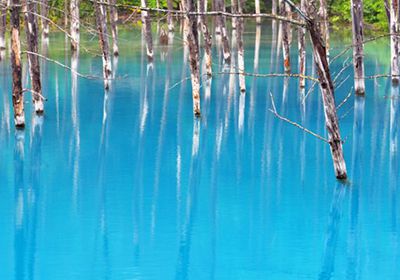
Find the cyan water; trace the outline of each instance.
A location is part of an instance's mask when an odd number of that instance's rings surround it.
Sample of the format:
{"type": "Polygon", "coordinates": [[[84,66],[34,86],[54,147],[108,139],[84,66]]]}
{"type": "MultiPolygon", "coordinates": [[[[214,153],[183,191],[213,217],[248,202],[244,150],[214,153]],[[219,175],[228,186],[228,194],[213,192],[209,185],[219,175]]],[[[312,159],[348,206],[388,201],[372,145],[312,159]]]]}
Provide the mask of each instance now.
{"type": "MultiPolygon", "coordinates": [[[[193,118],[190,80],[181,31],[178,26],[170,46],[161,46],[155,37],[155,64],[148,66],[141,40],[141,31],[133,26],[120,31],[120,57],[112,62],[115,74],[110,92],[104,93],[101,77],[101,62],[96,39],[89,35],[82,35],[83,45],[78,58],[74,60],[66,49],[64,35],[51,34],[48,49],[44,44],[42,51],[50,57],[94,78],[82,78],[51,62],[42,61],[43,92],[47,99],[44,117],[33,116],[30,94],[26,94],[26,129],[18,132],[13,127],[11,101],[11,80],[8,53],[0,64],[0,279],[327,279],[400,279],[399,162],[399,109],[398,92],[386,78],[366,80],[367,93],[364,99],[350,98],[339,110],[349,181],[346,185],[336,181],[327,144],[278,119],[267,110],[271,107],[270,91],[274,97],[279,113],[325,137],[322,101],[316,86],[305,100],[298,88],[298,79],[246,77],[247,93],[240,96],[237,76],[216,74],[210,83],[203,82],[201,99],[202,117],[198,122],[193,118]]],[[[282,53],[274,41],[270,21],[259,27],[260,41],[256,41],[256,26],[248,20],[245,35],[245,66],[248,73],[282,73],[282,53]]],[[[366,75],[387,74],[389,70],[389,40],[384,39],[366,45],[366,75]]],[[[346,97],[352,86],[352,68],[346,68],[351,51],[331,64],[333,75],[344,71],[336,80],[336,99],[338,104],[346,97]]],[[[331,58],[349,44],[350,34],[332,31],[331,58]]],[[[214,73],[236,70],[222,67],[222,57],[216,42],[214,49],[214,73]]],[[[297,32],[293,30],[292,71],[297,72],[297,32]]],[[[315,75],[309,50],[306,74],[315,75]]],[[[24,63],[24,86],[29,87],[27,69],[24,63]]],[[[313,86],[309,80],[305,94],[313,86]]]]}

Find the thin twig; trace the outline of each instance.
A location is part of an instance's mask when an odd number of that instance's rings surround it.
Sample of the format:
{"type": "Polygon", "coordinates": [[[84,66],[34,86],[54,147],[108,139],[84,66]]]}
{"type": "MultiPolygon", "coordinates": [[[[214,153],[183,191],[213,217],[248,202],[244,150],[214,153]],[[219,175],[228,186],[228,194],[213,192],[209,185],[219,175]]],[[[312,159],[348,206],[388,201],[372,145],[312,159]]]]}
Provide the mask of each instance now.
{"type": "Polygon", "coordinates": [[[304,131],[304,132],[309,134],[329,144],[330,143],[329,140],[322,136],[318,134],[313,132],[299,124],[286,118],[282,116],[277,112],[275,104],[272,93],[270,92],[271,101],[272,105],[272,109],[267,109],[272,113],[278,118],[304,131]]]}

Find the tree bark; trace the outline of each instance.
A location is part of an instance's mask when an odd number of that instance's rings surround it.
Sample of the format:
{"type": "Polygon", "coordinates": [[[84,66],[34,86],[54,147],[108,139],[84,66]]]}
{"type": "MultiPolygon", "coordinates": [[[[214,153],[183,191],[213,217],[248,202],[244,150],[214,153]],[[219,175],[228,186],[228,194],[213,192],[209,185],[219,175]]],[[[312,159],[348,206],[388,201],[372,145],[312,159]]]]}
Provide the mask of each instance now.
{"type": "MultiPolygon", "coordinates": [[[[197,118],[201,115],[200,108],[200,74],[199,51],[197,19],[194,15],[186,15],[186,17],[189,22],[189,29],[187,33],[186,39],[189,46],[189,61],[191,72],[192,92],[193,104],[193,108],[194,114],[197,118]]],[[[186,12],[194,12],[195,10],[194,0],[186,0],[186,12]]]]}
{"type": "MultiPolygon", "coordinates": [[[[255,12],[256,14],[260,14],[260,0],[255,0],[255,12]]],[[[261,18],[259,17],[256,18],[256,23],[259,24],[261,24],[261,18]]]]}
{"type": "Polygon", "coordinates": [[[104,86],[107,91],[109,88],[109,82],[111,74],[111,67],[109,51],[109,44],[106,19],[107,17],[106,13],[106,9],[103,3],[104,0],[100,0],[95,2],[96,17],[97,29],[98,29],[99,43],[102,50],[103,72],[104,86]]]}
{"type": "Polygon", "coordinates": [[[326,51],[328,59],[329,59],[330,41],[329,28],[329,24],[327,8],[327,0],[320,0],[320,6],[319,15],[321,19],[320,27],[321,33],[325,43],[326,51]]]}
{"type": "Polygon", "coordinates": [[[42,34],[43,38],[48,38],[49,32],[49,22],[47,19],[49,16],[49,1],[47,0],[41,0],[40,3],[41,22],[43,32],[42,34]]]}
{"type": "Polygon", "coordinates": [[[109,8],[110,18],[111,32],[113,43],[113,52],[114,56],[118,56],[119,55],[118,42],[118,25],[117,27],[118,19],[118,11],[116,6],[117,2],[116,0],[109,0],[109,4],[110,4],[109,8]]]}
{"type": "MultiPolygon", "coordinates": [[[[236,22],[236,26],[237,32],[236,31],[238,54],[238,61],[239,81],[240,92],[244,93],[246,92],[246,88],[244,72],[245,67],[244,62],[244,52],[243,35],[243,31],[244,27],[243,18],[239,17],[236,22]]],[[[242,15],[242,6],[245,2],[242,0],[237,0],[238,8],[238,13],[242,15]]]]}
{"type": "MultiPolygon", "coordinates": [[[[200,22],[204,39],[205,58],[206,64],[206,69],[207,75],[211,77],[212,75],[212,38],[207,25],[206,19],[204,15],[200,16],[200,22]]],[[[205,8],[206,4],[205,5],[206,0],[200,0],[199,3],[200,9],[202,9],[201,12],[206,12],[205,8]]]]}
{"type": "MultiPolygon", "coordinates": [[[[230,64],[231,58],[231,54],[229,46],[229,40],[226,28],[226,20],[224,16],[217,16],[217,28],[216,33],[220,32],[222,39],[223,50],[224,60],[226,64],[230,64]]],[[[218,8],[217,11],[225,11],[225,5],[224,0],[217,0],[218,6],[217,4],[218,8]]]]}
{"type": "MultiPolygon", "coordinates": [[[[306,72],[306,39],[305,37],[306,29],[302,27],[298,27],[298,39],[299,59],[299,74],[305,76],[306,72]]],[[[300,88],[305,88],[305,78],[300,76],[299,80],[299,84],[300,88]]],[[[301,0],[300,8],[304,11],[306,6],[306,0],[301,0]]]]}
{"type": "Polygon", "coordinates": [[[317,69],[319,82],[323,99],[326,126],[328,133],[331,152],[336,177],[343,180],[347,179],[347,171],[343,153],[342,144],[334,96],[334,88],[330,73],[329,64],[327,58],[326,48],[316,21],[316,14],[315,1],[313,0],[308,2],[307,12],[309,19],[306,20],[307,27],[309,31],[313,48],[315,65],[317,69]]]}
{"type": "MultiPolygon", "coordinates": [[[[168,12],[167,16],[168,28],[169,32],[173,32],[174,30],[174,26],[172,14],[171,12],[168,12]]],[[[169,11],[173,10],[173,5],[172,0],[167,0],[167,6],[169,11]]],[[[204,0],[203,1],[204,3],[204,0]]]]}
{"type": "Polygon", "coordinates": [[[7,15],[8,1],[6,0],[2,0],[1,2],[2,8],[1,7],[0,26],[0,51],[5,50],[6,48],[5,36],[7,19],[7,15]]]}
{"type": "Polygon", "coordinates": [[[395,86],[399,83],[399,60],[398,55],[399,57],[399,41],[398,37],[399,29],[399,0],[391,0],[390,15],[390,22],[391,44],[391,68],[392,82],[395,86]]]}
{"type": "MultiPolygon", "coordinates": [[[[142,19],[144,31],[144,34],[146,42],[147,57],[149,62],[153,61],[153,44],[151,28],[151,21],[149,15],[150,14],[146,11],[142,11],[142,19]]],[[[141,0],[141,5],[146,8],[147,6],[147,0],[141,0]]]]}
{"type": "MultiPolygon", "coordinates": [[[[290,41],[289,30],[290,26],[287,22],[283,21],[282,24],[282,41],[283,51],[284,69],[285,73],[291,73],[290,52],[290,41]]],[[[280,0],[280,15],[287,18],[290,12],[290,7],[284,0],[280,0]]]]}
{"type": "Polygon", "coordinates": [[[11,29],[11,56],[12,78],[12,94],[14,114],[14,120],[16,128],[22,128],[25,126],[24,99],[22,85],[22,68],[20,52],[21,52],[20,39],[20,20],[19,16],[20,10],[20,0],[11,0],[11,15],[10,19],[11,29]]]}
{"type": "Polygon", "coordinates": [[[32,94],[35,112],[39,114],[43,113],[44,109],[42,94],[42,90],[40,74],[40,69],[39,58],[36,54],[38,53],[38,34],[37,11],[37,5],[36,1],[32,0],[27,0],[25,10],[25,25],[27,40],[27,48],[30,53],[27,54],[29,65],[29,71],[31,80],[32,90],[32,94]]]}
{"type": "Polygon", "coordinates": [[[363,42],[364,38],[363,33],[363,5],[362,0],[351,0],[352,25],[353,41],[353,57],[354,73],[354,77],[355,93],[359,95],[365,95],[364,67],[364,63],[363,58],[364,54],[363,47],[363,42]]]}
{"type": "Polygon", "coordinates": [[[71,23],[70,27],[71,39],[71,49],[74,51],[78,51],[79,47],[80,33],[80,22],[79,5],[80,0],[70,0],[70,7],[71,23]]]}

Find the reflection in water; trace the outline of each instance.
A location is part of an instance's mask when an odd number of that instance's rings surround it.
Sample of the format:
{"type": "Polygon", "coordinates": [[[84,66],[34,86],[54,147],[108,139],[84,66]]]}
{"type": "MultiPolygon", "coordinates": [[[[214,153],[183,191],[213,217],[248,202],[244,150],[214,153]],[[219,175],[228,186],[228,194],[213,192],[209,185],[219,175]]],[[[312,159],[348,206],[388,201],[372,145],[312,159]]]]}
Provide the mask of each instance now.
{"type": "Polygon", "coordinates": [[[322,280],[331,279],[333,274],[335,270],[335,262],[337,247],[338,239],[339,235],[340,223],[342,217],[342,213],[343,203],[346,192],[346,186],[339,183],[334,187],[334,191],[331,206],[327,231],[325,241],[323,255],[321,271],[319,275],[318,279],[322,280]]]}

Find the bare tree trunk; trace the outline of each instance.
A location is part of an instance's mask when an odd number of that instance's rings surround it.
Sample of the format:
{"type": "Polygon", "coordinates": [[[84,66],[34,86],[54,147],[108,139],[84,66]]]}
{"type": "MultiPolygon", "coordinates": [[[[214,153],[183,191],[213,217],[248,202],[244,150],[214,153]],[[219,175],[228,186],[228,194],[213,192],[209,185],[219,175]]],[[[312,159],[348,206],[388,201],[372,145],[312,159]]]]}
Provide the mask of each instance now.
{"type": "MultiPolygon", "coordinates": [[[[256,14],[260,14],[260,0],[255,0],[255,12],[256,14]]],[[[259,17],[256,18],[256,23],[259,24],[261,24],[261,18],[259,17]]]]}
{"type": "Polygon", "coordinates": [[[49,32],[49,22],[47,19],[49,16],[49,1],[47,0],[42,0],[40,1],[41,7],[40,5],[41,23],[43,31],[42,35],[43,37],[44,38],[48,38],[49,32]]]}
{"type": "MultiPolygon", "coordinates": [[[[284,21],[283,23],[282,21],[282,38],[284,66],[284,70],[286,74],[291,72],[290,53],[290,46],[289,29],[290,27],[288,23],[284,21]]],[[[290,12],[290,7],[284,0],[280,0],[280,15],[287,18],[290,12]]]]}
{"type": "MultiPolygon", "coordinates": [[[[217,25],[218,29],[216,30],[217,34],[219,29],[222,39],[223,51],[224,59],[225,63],[229,64],[231,60],[231,54],[229,46],[229,40],[226,28],[226,20],[224,16],[217,16],[217,25]]],[[[225,5],[224,0],[217,0],[218,4],[218,11],[225,11],[225,5]]]]}
{"type": "Polygon", "coordinates": [[[116,6],[117,2],[116,0],[109,0],[109,4],[110,4],[109,8],[110,18],[111,32],[113,43],[113,52],[114,56],[118,56],[119,55],[118,42],[118,25],[117,27],[118,19],[118,11],[116,6]]]}
{"type": "MultiPolygon", "coordinates": [[[[189,29],[187,33],[186,39],[189,46],[189,60],[191,72],[192,91],[193,105],[193,110],[196,117],[200,117],[200,74],[199,51],[197,19],[194,15],[187,15],[186,17],[189,22],[189,29]]],[[[186,10],[188,12],[194,12],[195,10],[194,0],[186,0],[186,10]]],[[[183,3],[185,0],[182,0],[183,3]]]]}
{"type": "MultiPolygon", "coordinates": [[[[244,56],[243,31],[244,27],[243,18],[239,17],[236,22],[237,30],[237,34],[236,32],[237,37],[238,53],[238,62],[239,80],[239,84],[241,94],[246,92],[246,88],[244,72],[245,67],[244,64],[244,56]]],[[[242,4],[244,4],[244,0],[237,0],[238,2],[238,13],[242,15],[242,4]]]]}
{"type": "Polygon", "coordinates": [[[111,67],[109,51],[109,42],[108,38],[106,18],[107,18],[106,11],[103,0],[99,0],[99,2],[95,2],[96,17],[97,29],[98,29],[99,43],[102,50],[103,70],[104,86],[107,91],[109,88],[109,80],[111,76],[111,67]]]}
{"type": "Polygon", "coordinates": [[[336,177],[339,179],[347,179],[347,173],[342,146],[342,142],[334,97],[334,88],[330,73],[329,64],[327,58],[326,48],[318,26],[316,22],[316,14],[315,1],[308,1],[307,11],[309,19],[306,20],[307,26],[310,33],[311,40],[313,47],[314,57],[314,61],[317,69],[319,82],[323,98],[325,118],[326,127],[328,132],[331,152],[336,177]]]}
{"type": "MultiPolygon", "coordinates": [[[[305,37],[306,29],[302,27],[298,27],[298,39],[299,59],[299,74],[305,76],[306,72],[306,41],[305,37]]],[[[299,80],[299,84],[300,88],[304,88],[305,86],[305,78],[300,76],[299,80]]],[[[301,2],[300,9],[304,11],[306,7],[306,0],[301,0],[301,2]]]]}
{"type": "MultiPolygon", "coordinates": [[[[206,19],[204,15],[200,16],[200,22],[204,39],[205,57],[206,63],[206,67],[207,75],[210,76],[212,75],[212,38],[207,25],[206,19]]],[[[205,5],[206,0],[200,0],[199,3],[199,7],[201,12],[206,12],[205,8],[206,4],[205,5]]]]}
{"type": "Polygon", "coordinates": [[[396,85],[399,83],[399,57],[398,59],[399,53],[399,40],[398,36],[399,30],[399,0],[391,0],[390,15],[390,22],[391,44],[391,67],[392,83],[396,85]]]}
{"type": "Polygon", "coordinates": [[[12,78],[12,94],[14,114],[14,118],[15,126],[21,128],[25,126],[24,103],[24,99],[22,85],[22,68],[20,52],[21,52],[20,39],[19,28],[20,30],[20,20],[19,16],[20,10],[20,0],[11,0],[11,16],[10,20],[11,28],[11,56],[12,78]]]}
{"type": "Polygon", "coordinates": [[[40,69],[39,58],[36,54],[38,53],[38,34],[37,11],[37,5],[36,1],[32,0],[28,0],[25,5],[25,25],[27,40],[27,48],[30,53],[27,54],[29,65],[29,71],[31,80],[33,101],[36,113],[40,114],[44,112],[44,107],[42,95],[42,89],[40,75],[40,69]]]}
{"type": "Polygon", "coordinates": [[[329,59],[330,41],[329,28],[329,24],[327,8],[327,0],[320,0],[320,7],[319,14],[322,22],[319,24],[321,24],[320,28],[322,36],[325,42],[326,51],[328,59],[329,59]]]}
{"type": "Polygon", "coordinates": [[[5,36],[7,19],[7,15],[8,1],[6,0],[2,0],[1,2],[2,8],[1,7],[0,26],[0,51],[5,50],[6,48],[5,36]]]}
{"type": "Polygon", "coordinates": [[[352,23],[353,31],[353,57],[354,73],[355,93],[359,95],[365,95],[364,67],[364,63],[363,58],[364,53],[363,48],[363,5],[362,0],[351,0],[352,23]]]}
{"type": "Polygon", "coordinates": [[[274,15],[276,15],[278,11],[278,0],[272,0],[272,8],[271,13],[274,15]]]}
{"type": "Polygon", "coordinates": [[[80,33],[80,21],[79,8],[80,0],[70,0],[70,10],[71,20],[70,31],[72,39],[71,40],[71,48],[73,51],[77,51],[79,47],[80,33]]]}
{"type": "MultiPolygon", "coordinates": [[[[237,3],[236,1],[238,0],[231,0],[231,12],[233,13],[237,13],[237,3]]],[[[232,23],[231,22],[232,29],[236,29],[236,20],[237,22],[236,18],[233,18],[231,19],[232,23]]]]}
{"type": "MultiPolygon", "coordinates": [[[[168,28],[169,32],[173,32],[174,30],[174,26],[172,14],[171,12],[168,12],[167,16],[168,28]]],[[[167,4],[168,10],[173,10],[173,5],[172,0],[167,0],[167,4]]]]}
{"type": "MultiPolygon", "coordinates": [[[[142,19],[144,31],[145,38],[146,42],[147,56],[149,62],[153,61],[153,45],[151,27],[151,21],[149,15],[147,11],[142,11],[142,19]]],[[[147,0],[141,0],[141,3],[142,7],[147,7],[147,0]]]]}

